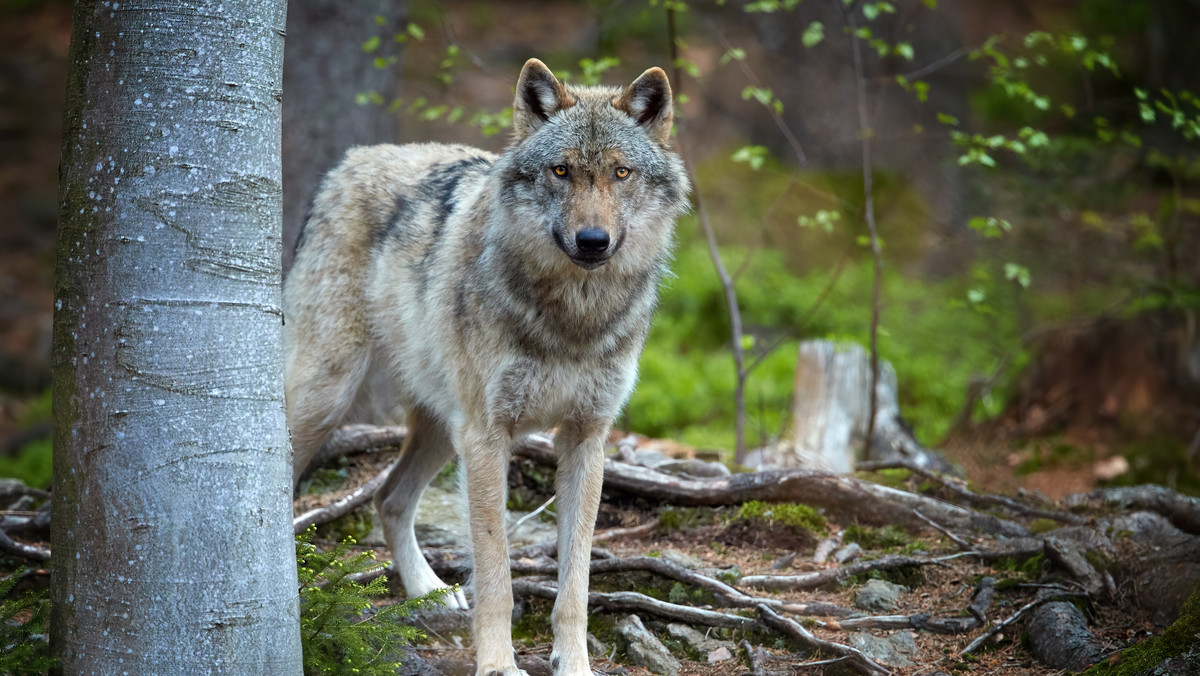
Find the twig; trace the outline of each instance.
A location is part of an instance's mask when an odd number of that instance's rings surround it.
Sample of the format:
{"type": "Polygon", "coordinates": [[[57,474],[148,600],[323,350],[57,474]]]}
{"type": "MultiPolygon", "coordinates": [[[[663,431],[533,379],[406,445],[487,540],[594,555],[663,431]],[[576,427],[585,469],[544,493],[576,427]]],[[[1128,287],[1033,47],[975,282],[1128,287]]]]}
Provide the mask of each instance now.
{"type": "Polygon", "coordinates": [[[746,639],[742,639],[739,644],[745,654],[750,672],[752,676],[764,676],[764,673],[759,662],[759,659],[756,651],[746,639]]]}
{"type": "Polygon", "coordinates": [[[740,585],[775,591],[810,589],[841,581],[853,575],[876,570],[891,570],[904,567],[931,565],[946,565],[943,558],[928,559],[896,555],[886,555],[878,559],[857,562],[837,568],[805,573],[798,575],[761,575],[745,576],[738,581],[740,585]]]}
{"type": "Polygon", "coordinates": [[[370,480],[343,497],[326,506],[308,511],[294,519],[294,533],[300,534],[311,525],[324,523],[343,516],[359,506],[367,502],[376,494],[386,481],[388,476],[398,463],[397,459],[370,480]]]}
{"type": "Polygon", "coordinates": [[[510,542],[514,534],[522,524],[546,510],[556,499],[556,494],[551,497],[535,510],[517,520],[508,531],[507,536],[510,542]]]}
{"type": "Polygon", "coordinates": [[[965,48],[959,48],[925,66],[913,71],[896,76],[887,78],[887,81],[894,81],[897,77],[902,77],[908,80],[912,80],[920,78],[933,73],[951,64],[960,58],[969,51],[965,48]]]}
{"type": "Polygon", "coordinates": [[[852,647],[818,638],[798,623],[780,615],[765,605],[758,605],[757,611],[765,624],[810,648],[824,653],[847,658],[847,664],[859,673],[871,675],[890,675],[890,671],[871,660],[858,650],[852,647]]]}
{"type": "MultiPolygon", "coordinates": [[[[778,111],[771,106],[765,106],[773,121],[793,151],[799,166],[807,166],[807,157],[795,135],[787,125],[778,111]]],[[[761,89],[761,83],[745,59],[736,59],[736,63],[754,87],[761,89]]],[[[733,49],[733,45],[726,39],[723,33],[718,33],[717,37],[723,49],[727,52],[733,49]]]]}
{"type": "Polygon", "coordinates": [[[0,550],[24,558],[41,562],[47,561],[51,558],[51,554],[50,550],[35,546],[23,543],[19,543],[13,540],[2,530],[0,530],[0,550]]]}
{"type": "Polygon", "coordinates": [[[658,527],[659,523],[659,519],[657,517],[646,523],[636,526],[625,528],[613,528],[598,532],[594,534],[593,539],[594,543],[625,537],[636,537],[648,534],[658,527]]]}
{"type": "Polygon", "coordinates": [[[986,642],[1022,617],[1027,612],[1045,603],[1066,598],[1087,598],[1087,594],[1079,594],[1066,593],[1046,596],[1029,602],[1007,618],[994,626],[971,642],[962,652],[963,656],[976,652],[986,642]]]}
{"type": "Polygon", "coordinates": [[[971,544],[922,514],[918,510],[914,509],[913,514],[927,523],[933,528],[943,534],[950,539],[964,551],[968,551],[972,549],[971,544]]]}
{"type": "MultiPolygon", "coordinates": [[[[735,408],[735,462],[743,464],[746,454],[745,431],[746,415],[744,389],[747,375],[743,342],[742,321],[737,294],[733,281],[720,256],[715,233],[699,190],[695,171],[691,161],[691,156],[684,148],[684,121],[679,118],[678,123],[680,151],[690,183],[693,187],[692,195],[695,202],[698,219],[705,234],[708,251],[723,289],[731,324],[730,330],[736,377],[734,390],[735,408]]],[[[675,29],[674,9],[667,9],[669,50],[672,64],[678,64],[678,51],[675,29]]],[[[674,66],[673,76],[677,96],[681,89],[681,81],[678,66],[674,66]]]]}
{"type": "MultiPolygon", "coordinates": [[[[730,628],[744,630],[754,630],[760,625],[752,618],[665,602],[636,592],[590,592],[588,596],[588,606],[592,607],[615,610],[632,610],[646,612],[662,617],[700,625],[730,628]]],[[[512,586],[514,594],[537,597],[552,600],[557,597],[557,589],[549,583],[540,582],[526,578],[513,579],[512,586]]]]}

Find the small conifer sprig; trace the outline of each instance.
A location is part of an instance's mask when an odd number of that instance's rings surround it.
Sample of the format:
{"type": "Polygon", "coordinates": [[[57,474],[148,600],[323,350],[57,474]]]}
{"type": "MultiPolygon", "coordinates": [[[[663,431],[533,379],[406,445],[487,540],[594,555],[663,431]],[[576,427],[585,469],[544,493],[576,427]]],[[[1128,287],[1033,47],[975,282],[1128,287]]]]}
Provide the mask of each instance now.
{"type": "Polygon", "coordinates": [[[442,602],[451,589],[440,589],[418,598],[382,607],[364,617],[364,613],[373,608],[371,598],[387,595],[386,577],[379,576],[364,585],[356,581],[357,577],[384,569],[389,562],[379,562],[372,551],[351,554],[350,549],[357,542],[350,536],[325,553],[311,543],[317,527],[312,526],[295,538],[300,589],[301,619],[304,671],[307,676],[324,675],[393,676],[400,664],[399,659],[402,645],[425,638],[423,632],[400,621],[416,612],[442,602]]]}
{"type": "Polygon", "coordinates": [[[44,592],[35,593],[28,591],[21,595],[10,599],[6,598],[27,572],[27,568],[21,566],[0,584],[0,616],[0,674],[38,674],[47,673],[57,661],[50,656],[47,639],[50,604],[44,597],[44,592]]]}

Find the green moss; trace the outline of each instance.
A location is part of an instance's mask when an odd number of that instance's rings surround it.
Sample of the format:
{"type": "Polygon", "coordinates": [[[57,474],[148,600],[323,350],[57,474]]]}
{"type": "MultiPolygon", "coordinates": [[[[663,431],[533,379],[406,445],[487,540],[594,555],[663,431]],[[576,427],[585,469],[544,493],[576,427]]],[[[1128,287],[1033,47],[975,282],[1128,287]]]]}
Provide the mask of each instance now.
{"type": "Polygon", "coordinates": [[[743,504],[734,520],[750,524],[775,525],[824,535],[828,531],[828,526],[824,516],[808,505],[792,503],[767,503],[759,501],[751,501],[743,504]]]}
{"type": "Polygon", "coordinates": [[[667,507],[659,516],[659,522],[657,528],[660,532],[672,532],[714,523],[716,512],[710,509],[702,508],[687,508],[667,507]]]}
{"type": "Polygon", "coordinates": [[[869,472],[861,472],[857,473],[858,477],[877,484],[896,489],[904,489],[912,475],[911,470],[901,469],[882,469],[869,472]]]}
{"type": "Polygon", "coordinates": [[[1161,634],[1126,649],[1120,653],[1120,659],[1114,662],[1108,661],[1094,666],[1084,673],[1089,676],[1131,676],[1149,671],[1168,658],[1183,654],[1198,641],[1197,636],[1200,632],[1200,583],[1197,583],[1188,599],[1182,607],[1176,621],[1161,634]]]}
{"type": "Polygon", "coordinates": [[[1056,520],[1045,518],[1040,518],[1034,520],[1030,525],[1030,532],[1035,535],[1039,535],[1056,529],[1060,527],[1060,525],[1056,520]]]}

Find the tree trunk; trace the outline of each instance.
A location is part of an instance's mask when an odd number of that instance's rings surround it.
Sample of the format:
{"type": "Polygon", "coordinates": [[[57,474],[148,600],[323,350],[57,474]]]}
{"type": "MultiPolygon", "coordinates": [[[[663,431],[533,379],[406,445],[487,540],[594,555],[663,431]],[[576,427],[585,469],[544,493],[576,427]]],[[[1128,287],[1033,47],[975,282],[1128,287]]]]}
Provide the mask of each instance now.
{"type": "Polygon", "coordinates": [[[62,154],[53,354],[54,420],[52,646],[63,673],[203,674],[224,673],[300,674],[301,670],[296,572],[291,523],[291,466],[284,414],[281,359],[280,258],[281,240],[280,111],[285,1],[230,0],[177,3],[81,0],[75,6],[62,154]]]}

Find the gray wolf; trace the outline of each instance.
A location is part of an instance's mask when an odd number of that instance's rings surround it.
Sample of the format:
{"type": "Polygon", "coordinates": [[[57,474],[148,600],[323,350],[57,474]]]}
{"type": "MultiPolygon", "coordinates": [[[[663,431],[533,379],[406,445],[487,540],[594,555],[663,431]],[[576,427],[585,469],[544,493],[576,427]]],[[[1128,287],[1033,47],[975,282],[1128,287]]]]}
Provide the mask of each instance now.
{"type": "MultiPolygon", "coordinates": [[[[671,247],[675,218],[687,209],[689,186],[682,163],[668,145],[673,116],[671,89],[662,69],[650,68],[626,88],[563,85],[540,60],[527,61],[517,82],[511,143],[500,156],[461,145],[421,144],[356,148],[324,179],[284,288],[286,399],[297,477],[350,407],[369,369],[386,367],[395,379],[410,431],[397,465],[376,500],[386,537],[407,593],[412,597],[445,586],[422,557],[413,530],[416,502],[429,481],[457,451],[464,467],[474,563],[474,629],[478,674],[517,676],[511,641],[512,594],[504,516],[510,448],[522,435],[556,426],[559,592],[552,616],[554,645],[551,662],[556,674],[591,674],[585,644],[590,547],[601,489],[604,444],[612,423],[634,386],[637,365],[671,247]]],[[[448,598],[451,607],[468,607],[460,592],[448,598]]]]}

